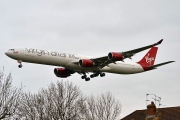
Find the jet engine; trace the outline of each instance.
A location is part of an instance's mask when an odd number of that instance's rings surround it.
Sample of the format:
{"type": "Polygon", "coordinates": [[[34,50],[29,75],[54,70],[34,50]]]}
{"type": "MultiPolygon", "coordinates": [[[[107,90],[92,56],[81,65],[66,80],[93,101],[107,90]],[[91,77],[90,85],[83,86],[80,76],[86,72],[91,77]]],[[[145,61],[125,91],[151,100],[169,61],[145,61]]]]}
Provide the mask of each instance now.
{"type": "Polygon", "coordinates": [[[68,77],[72,74],[75,73],[75,72],[69,69],[65,68],[56,68],[55,67],[54,72],[57,77],[65,78],[68,77]]]}
{"type": "Polygon", "coordinates": [[[108,54],[108,59],[110,60],[117,61],[121,61],[125,58],[124,57],[121,53],[115,52],[111,52],[108,54]]]}
{"type": "Polygon", "coordinates": [[[92,60],[88,59],[82,59],[80,60],[79,61],[79,65],[82,67],[91,67],[95,66],[95,64],[92,60]]]}

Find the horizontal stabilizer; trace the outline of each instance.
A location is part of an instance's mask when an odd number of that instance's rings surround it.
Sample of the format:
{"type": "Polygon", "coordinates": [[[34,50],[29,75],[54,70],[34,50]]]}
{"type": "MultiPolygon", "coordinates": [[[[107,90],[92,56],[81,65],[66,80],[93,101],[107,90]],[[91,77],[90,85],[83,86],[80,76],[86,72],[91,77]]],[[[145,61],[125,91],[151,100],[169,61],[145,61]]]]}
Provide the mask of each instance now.
{"type": "Polygon", "coordinates": [[[163,65],[165,65],[176,61],[169,61],[167,62],[166,62],[154,65],[148,67],[148,69],[153,69],[163,65]]]}

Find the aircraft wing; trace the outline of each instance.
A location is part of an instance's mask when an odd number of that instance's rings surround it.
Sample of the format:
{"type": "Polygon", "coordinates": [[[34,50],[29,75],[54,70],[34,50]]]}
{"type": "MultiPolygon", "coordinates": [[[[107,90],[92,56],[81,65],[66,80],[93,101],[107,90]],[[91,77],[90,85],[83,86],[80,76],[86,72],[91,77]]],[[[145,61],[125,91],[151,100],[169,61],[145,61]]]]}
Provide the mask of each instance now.
{"type": "Polygon", "coordinates": [[[158,45],[162,43],[163,39],[162,39],[156,43],[143,47],[132,50],[124,52],[122,52],[125,57],[126,58],[130,58],[135,54],[150,48],[158,45]]]}
{"type": "MultiPolygon", "coordinates": [[[[135,55],[135,54],[150,48],[158,45],[162,43],[163,39],[162,39],[156,43],[143,47],[132,50],[127,51],[123,52],[118,52],[121,53],[123,55],[124,59],[128,58],[132,59],[130,58],[135,55]]],[[[102,68],[103,67],[109,64],[115,62],[113,61],[108,59],[108,56],[102,56],[104,57],[95,58],[91,59],[96,63],[96,65],[102,68]]]]}
{"type": "Polygon", "coordinates": [[[167,62],[166,62],[154,65],[150,66],[148,66],[148,69],[154,69],[160,66],[165,65],[176,61],[169,61],[167,62]]]}

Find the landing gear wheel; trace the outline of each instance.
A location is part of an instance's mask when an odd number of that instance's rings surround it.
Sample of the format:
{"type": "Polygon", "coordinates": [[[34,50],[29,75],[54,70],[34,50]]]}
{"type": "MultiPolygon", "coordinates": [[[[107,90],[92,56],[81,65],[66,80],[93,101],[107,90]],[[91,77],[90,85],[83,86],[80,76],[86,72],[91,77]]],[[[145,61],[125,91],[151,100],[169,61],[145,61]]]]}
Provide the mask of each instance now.
{"type": "Polygon", "coordinates": [[[100,76],[103,77],[105,76],[105,73],[101,73],[100,76]]]}
{"type": "Polygon", "coordinates": [[[89,76],[88,78],[85,78],[85,81],[89,81],[90,80],[89,76]]]}
{"type": "Polygon", "coordinates": [[[18,60],[17,62],[19,63],[18,67],[21,68],[22,68],[22,60],[18,60]]]}
{"type": "Polygon", "coordinates": [[[20,68],[22,68],[22,64],[21,64],[17,66],[20,68]]]}
{"type": "Polygon", "coordinates": [[[99,73],[93,73],[95,74],[91,74],[90,77],[93,78],[99,76],[99,73]]]}
{"type": "Polygon", "coordinates": [[[94,76],[97,77],[99,76],[99,73],[95,73],[94,76]]]}
{"type": "Polygon", "coordinates": [[[94,76],[94,74],[90,75],[91,78],[95,77],[94,76]]]}
{"type": "Polygon", "coordinates": [[[86,73],[85,75],[81,76],[82,79],[88,78],[87,77],[86,73]]]}

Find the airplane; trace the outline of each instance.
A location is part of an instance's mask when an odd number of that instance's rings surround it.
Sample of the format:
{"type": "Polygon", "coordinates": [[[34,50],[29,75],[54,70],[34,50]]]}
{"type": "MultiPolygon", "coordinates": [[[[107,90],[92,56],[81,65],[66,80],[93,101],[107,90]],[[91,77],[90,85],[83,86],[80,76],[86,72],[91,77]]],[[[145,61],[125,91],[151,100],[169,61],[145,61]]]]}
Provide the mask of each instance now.
{"type": "Polygon", "coordinates": [[[61,66],[54,69],[54,74],[58,77],[62,78],[66,78],[77,72],[78,73],[82,75],[81,78],[86,80],[84,81],[88,81],[91,79],[90,78],[99,77],[97,76],[103,77],[105,76],[105,72],[109,73],[122,74],[132,74],[144,72],[156,69],[157,67],[171,63],[176,61],[169,61],[154,65],[155,60],[158,47],[154,47],[162,43],[163,39],[162,39],[156,43],[143,47],[123,52],[109,52],[108,55],[101,57],[96,58],[74,54],[70,54],[61,52],[57,52],[53,51],[43,50],[28,48],[23,48],[9,49],[5,54],[9,57],[18,61],[19,65],[18,66],[20,69],[22,66],[22,62],[26,62],[40,64],[57,66],[61,66]],[[131,59],[131,57],[140,52],[146,50],[146,49],[150,49],[147,53],[140,61],[132,63],[123,61],[127,58],[131,59]],[[92,73],[89,78],[87,74],[88,72],[92,73]]]}

